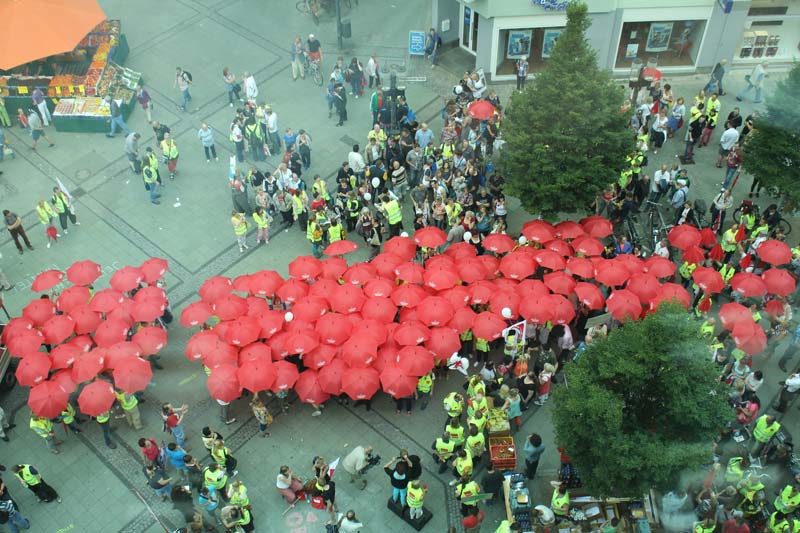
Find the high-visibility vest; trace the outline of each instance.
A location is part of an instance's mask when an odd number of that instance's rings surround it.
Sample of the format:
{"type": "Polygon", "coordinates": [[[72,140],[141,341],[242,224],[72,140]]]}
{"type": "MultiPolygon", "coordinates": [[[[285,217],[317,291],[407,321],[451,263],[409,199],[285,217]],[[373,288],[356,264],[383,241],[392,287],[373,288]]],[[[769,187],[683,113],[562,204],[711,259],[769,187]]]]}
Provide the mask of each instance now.
{"type": "Polygon", "coordinates": [[[52,433],[53,429],[53,423],[48,419],[37,419],[31,418],[30,420],[29,427],[38,435],[43,438],[48,438],[50,433],[52,433]]]}
{"type": "Polygon", "coordinates": [[[168,140],[170,141],[165,140],[161,142],[161,147],[163,155],[169,159],[174,159],[178,157],[178,150],[176,145],[172,139],[168,140]]]}
{"type": "Polygon", "coordinates": [[[761,443],[765,443],[769,441],[781,427],[781,424],[775,420],[771,425],[767,425],[767,415],[762,415],[757,421],[753,431],[753,435],[756,440],[761,443]]]}
{"type": "Polygon", "coordinates": [[[757,311],[753,312],[752,311],[752,315],[754,322],[758,322],[762,319],[762,315],[757,311]]]}
{"type": "Polygon", "coordinates": [[[253,124],[245,126],[245,135],[250,139],[253,135],[258,140],[262,140],[263,138],[259,124],[253,124]]]}
{"type": "Polygon", "coordinates": [[[707,321],[704,321],[700,327],[701,335],[705,337],[709,337],[713,336],[715,330],[715,326],[707,321]]]}
{"type": "Polygon", "coordinates": [[[425,495],[423,487],[415,488],[410,485],[407,488],[407,505],[411,508],[421,508],[423,505],[424,493],[425,495]]]}
{"type": "Polygon", "coordinates": [[[227,455],[227,450],[223,445],[218,447],[212,447],[211,452],[211,456],[216,462],[219,466],[224,467],[226,463],[227,455]]]}
{"type": "Polygon", "coordinates": [[[450,417],[456,416],[460,415],[463,410],[463,401],[457,398],[457,393],[451,392],[444,398],[443,402],[444,408],[447,412],[450,417]]]}
{"type": "Polygon", "coordinates": [[[694,526],[694,533],[712,533],[715,529],[715,523],[710,526],[706,526],[705,527],[704,522],[700,522],[694,526]]]}
{"type": "Polygon", "coordinates": [[[72,405],[68,402],[66,409],[61,412],[60,414],[63,423],[68,425],[74,422],[75,418],[75,411],[72,405]]]}
{"type": "Polygon", "coordinates": [[[730,483],[738,483],[742,479],[744,475],[744,471],[741,465],[743,458],[741,457],[734,457],[730,459],[726,468],[725,480],[730,483]]]}
{"type": "Polygon", "coordinates": [[[488,418],[485,416],[480,417],[482,418],[469,417],[467,421],[471,425],[475,425],[480,433],[482,432],[488,422],[488,418]]]}
{"type": "Polygon", "coordinates": [[[293,215],[297,216],[305,210],[302,197],[300,193],[292,196],[292,201],[293,215]]]}
{"type": "Polygon", "coordinates": [[[250,524],[251,520],[251,516],[249,511],[246,507],[242,507],[241,511],[242,515],[237,521],[236,523],[239,525],[245,525],[250,524]]]}
{"type": "Polygon", "coordinates": [[[481,455],[485,449],[485,437],[482,432],[478,432],[475,436],[471,435],[466,438],[466,444],[469,450],[472,455],[481,455]]]}
{"type": "Polygon", "coordinates": [[[792,494],[793,487],[790,485],[786,485],[779,495],[775,498],[774,505],[777,510],[787,514],[793,512],[800,504],[800,492],[792,494]]]}
{"type": "Polygon", "coordinates": [[[263,215],[260,215],[255,211],[252,216],[258,228],[263,229],[268,228],[268,216],[265,212],[263,215]]]}
{"type": "Polygon", "coordinates": [[[69,203],[63,192],[54,193],[54,194],[51,200],[54,207],[57,213],[64,213],[69,203]]]}
{"type": "Polygon", "coordinates": [[[562,495],[560,495],[557,488],[556,488],[553,493],[551,501],[551,508],[554,513],[559,516],[565,516],[567,511],[562,508],[568,506],[570,499],[568,490],[562,495]]]}
{"type": "Polygon", "coordinates": [[[735,273],[735,268],[727,264],[723,264],[719,271],[722,278],[727,285],[735,273]]]}
{"type": "Polygon", "coordinates": [[[445,429],[450,437],[450,442],[454,442],[456,446],[460,446],[464,441],[464,435],[465,431],[463,426],[452,426],[448,424],[445,429]]]}
{"type": "Polygon", "coordinates": [[[397,201],[396,200],[392,200],[387,203],[383,204],[386,211],[388,221],[390,225],[396,224],[402,222],[402,211],[397,201]]]}
{"type": "Polygon", "coordinates": [[[154,172],[152,168],[148,166],[143,166],[143,179],[146,184],[154,184],[157,180],[157,172],[154,172]]]}
{"type": "Polygon", "coordinates": [[[229,496],[231,505],[239,505],[245,507],[249,505],[249,498],[247,494],[247,489],[243,485],[239,485],[237,489],[233,490],[229,496]]]}
{"type": "Polygon", "coordinates": [[[511,523],[507,520],[503,520],[495,531],[495,533],[511,533],[511,523]]]}
{"type": "Polygon", "coordinates": [[[331,243],[345,239],[344,238],[344,231],[341,225],[332,226],[328,227],[328,232],[329,242],[331,243]]]}
{"type": "Polygon", "coordinates": [[[217,470],[216,472],[212,472],[207,466],[204,470],[204,482],[206,487],[210,488],[214,488],[218,490],[222,489],[226,485],[227,481],[227,476],[224,470],[217,470]]]}
{"type": "Polygon", "coordinates": [[[19,472],[14,474],[28,486],[34,486],[40,484],[40,480],[30,471],[31,465],[27,464],[23,464],[19,472]]]}
{"type": "Polygon", "coordinates": [[[312,191],[316,191],[320,197],[324,199],[327,203],[331,200],[330,196],[327,190],[327,186],[324,181],[320,180],[321,181],[315,181],[312,185],[312,191]]]}
{"type": "Polygon", "coordinates": [[[755,228],[751,233],[749,238],[753,239],[757,238],[759,234],[763,231],[765,232],[769,232],[769,225],[765,224],[755,228]]]}
{"type": "Polygon", "coordinates": [[[238,217],[232,217],[231,220],[234,230],[236,236],[244,236],[247,232],[247,226],[246,222],[238,217]]]}
{"type": "Polygon", "coordinates": [[[455,445],[452,441],[444,442],[441,437],[436,440],[435,444],[435,448],[437,453],[442,460],[446,460],[450,458],[455,448],[455,445]]]}
{"type": "Polygon", "coordinates": [[[752,213],[746,213],[741,216],[740,222],[745,225],[745,229],[749,231],[753,229],[757,221],[755,215],[752,213]]]}
{"type": "Polygon", "coordinates": [[[433,380],[430,374],[427,374],[419,378],[417,386],[417,389],[419,392],[426,393],[430,392],[431,388],[432,388],[433,380]]]}
{"type": "Polygon", "coordinates": [[[789,528],[789,524],[786,518],[784,516],[779,522],[777,519],[777,511],[770,516],[768,525],[771,532],[774,533],[782,533],[789,528]]]}
{"type": "Polygon", "coordinates": [[[39,219],[41,223],[46,225],[50,223],[51,218],[56,216],[54,211],[50,204],[44,202],[40,205],[37,204],[36,209],[37,214],[39,219]]]}
{"type": "Polygon", "coordinates": [[[126,394],[125,392],[114,392],[120,404],[125,412],[134,408],[138,405],[138,399],[133,395],[126,394]]]}
{"type": "Polygon", "coordinates": [[[489,342],[485,339],[479,338],[481,337],[476,337],[475,344],[475,349],[478,351],[484,352],[488,352],[490,349],[489,342]]]}
{"type": "Polygon", "coordinates": [[[105,412],[100,414],[96,417],[96,421],[101,424],[106,423],[108,423],[110,419],[110,413],[111,412],[107,411],[105,412]]]}
{"type": "MultiPolygon", "coordinates": [[[[470,481],[465,484],[459,484],[456,490],[459,498],[463,500],[475,495],[479,493],[479,488],[478,484],[474,481],[470,481]]],[[[477,505],[477,501],[476,503],[464,504],[467,505],[477,505]]]]}
{"type": "Polygon", "coordinates": [[[316,222],[309,222],[307,225],[307,231],[306,235],[307,239],[313,243],[318,242],[322,240],[321,230],[316,222]],[[314,236],[316,231],[319,235],[314,236]]]}
{"type": "Polygon", "coordinates": [[[346,203],[346,209],[348,213],[351,218],[357,218],[360,213],[360,202],[356,199],[348,199],[346,203]]]}
{"type": "Polygon", "coordinates": [[[683,279],[691,279],[693,272],[697,269],[697,265],[693,263],[688,263],[685,260],[679,268],[679,273],[683,279]]]}
{"type": "Polygon", "coordinates": [[[624,189],[628,184],[632,178],[633,172],[631,169],[626,169],[621,171],[618,179],[618,183],[620,187],[624,189]]]}
{"type": "Polygon", "coordinates": [[[732,252],[736,250],[736,231],[732,228],[730,228],[724,232],[720,244],[721,247],[724,252],[732,252]]]}
{"type": "Polygon", "coordinates": [[[450,226],[455,225],[458,221],[458,217],[462,210],[462,206],[458,202],[454,202],[451,207],[449,204],[445,205],[445,210],[448,222],[450,226]]]}
{"type": "MultiPolygon", "coordinates": [[[[473,397],[477,394],[480,393],[485,396],[486,391],[486,387],[482,380],[478,379],[470,379],[467,389],[467,393],[469,397],[473,397]]],[[[478,378],[478,375],[473,377],[478,378]]]]}
{"type": "Polygon", "coordinates": [[[484,396],[479,402],[472,399],[468,401],[467,406],[467,413],[470,417],[477,411],[482,411],[485,415],[488,411],[488,401],[484,396]]]}
{"type": "Polygon", "coordinates": [[[460,334],[460,340],[463,341],[468,341],[473,340],[473,334],[471,329],[466,330],[460,334]]]}
{"type": "Polygon", "coordinates": [[[524,341],[520,342],[518,335],[514,334],[509,334],[506,339],[504,349],[504,355],[511,356],[516,354],[519,347],[524,344],[524,341]]]}

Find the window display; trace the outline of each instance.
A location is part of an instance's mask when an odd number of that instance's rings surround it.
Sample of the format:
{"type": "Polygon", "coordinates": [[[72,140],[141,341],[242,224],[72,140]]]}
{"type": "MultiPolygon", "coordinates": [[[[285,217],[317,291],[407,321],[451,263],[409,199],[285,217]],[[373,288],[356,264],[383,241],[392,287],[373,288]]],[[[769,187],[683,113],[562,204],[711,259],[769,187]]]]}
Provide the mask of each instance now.
{"type": "Polygon", "coordinates": [[[509,29],[500,31],[498,40],[496,76],[515,75],[516,71],[516,60],[526,58],[529,64],[529,73],[540,71],[550,56],[563,28],[535,28],[533,29],[509,29]]]}
{"type": "Polygon", "coordinates": [[[696,61],[706,25],[706,20],[682,21],[627,22],[623,24],[614,68],[629,68],[633,60],[637,58],[656,58],[659,67],[684,66],[693,66],[696,61]]]}

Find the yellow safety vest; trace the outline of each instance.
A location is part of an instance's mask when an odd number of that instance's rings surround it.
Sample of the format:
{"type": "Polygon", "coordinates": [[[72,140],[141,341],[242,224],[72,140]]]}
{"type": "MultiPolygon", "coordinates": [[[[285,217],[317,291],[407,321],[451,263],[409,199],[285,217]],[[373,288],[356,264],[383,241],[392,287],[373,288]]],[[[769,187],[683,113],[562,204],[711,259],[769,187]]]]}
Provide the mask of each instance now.
{"type": "Polygon", "coordinates": [[[74,422],[75,411],[71,404],[68,402],[66,409],[61,412],[60,415],[62,418],[62,422],[68,425],[74,422]]]}
{"type": "Polygon", "coordinates": [[[34,486],[40,484],[40,480],[34,475],[30,471],[32,465],[23,464],[19,472],[15,474],[19,479],[29,486],[34,486]]]}
{"type": "Polygon", "coordinates": [[[316,222],[309,222],[307,225],[307,232],[306,236],[309,241],[314,242],[320,242],[322,239],[322,234],[321,230],[316,222]],[[314,235],[316,231],[317,235],[314,235]]]}
{"type": "Polygon", "coordinates": [[[800,504],[800,492],[792,496],[792,491],[793,487],[790,485],[786,485],[774,502],[774,505],[776,509],[786,514],[793,512],[800,504]]]}
{"type": "Polygon", "coordinates": [[[250,513],[248,509],[244,507],[241,508],[242,515],[240,519],[235,522],[239,525],[246,525],[250,523],[251,522],[251,518],[250,513]]]}
{"type": "Polygon", "coordinates": [[[107,411],[103,413],[102,413],[96,417],[96,421],[101,424],[106,423],[108,423],[110,419],[110,413],[111,412],[107,411]]]}
{"type": "Polygon", "coordinates": [[[781,427],[781,424],[777,420],[767,427],[767,415],[762,415],[757,421],[753,431],[753,435],[756,440],[761,443],[765,443],[769,441],[781,427]]]}
{"type": "Polygon", "coordinates": [[[693,273],[697,269],[697,264],[691,263],[684,261],[679,268],[679,273],[683,279],[687,279],[691,278],[693,273]]]}
{"type": "Polygon", "coordinates": [[[729,460],[726,470],[725,476],[725,480],[730,483],[738,483],[743,478],[744,472],[743,468],[741,466],[743,459],[742,457],[734,457],[729,460]]]}
{"type": "Polygon", "coordinates": [[[467,405],[467,413],[470,417],[477,411],[482,411],[485,415],[488,411],[488,404],[487,400],[484,396],[480,402],[476,402],[473,398],[467,405]]]}
{"type": "Polygon", "coordinates": [[[468,341],[473,340],[473,334],[471,330],[472,329],[468,329],[466,330],[460,334],[460,340],[463,341],[468,341]]]}
{"type": "Polygon", "coordinates": [[[457,416],[463,411],[463,401],[456,399],[456,393],[452,392],[447,395],[443,400],[444,408],[447,412],[450,417],[457,416]]]}
{"type": "Polygon", "coordinates": [[[450,437],[450,441],[454,443],[459,447],[464,441],[464,430],[463,426],[457,426],[455,427],[448,424],[445,429],[448,433],[450,437]]]}
{"type": "Polygon", "coordinates": [[[424,490],[422,487],[418,488],[414,488],[413,486],[409,485],[407,488],[407,503],[410,508],[421,508],[423,505],[424,494],[424,490]]]}
{"type": "Polygon", "coordinates": [[[469,450],[472,455],[481,455],[485,448],[485,438],[484,433],[480,432],[473,436],[471,435],[467,437],[466,442],[467,446],[469,450]]]}
{"type": "Polygon", "coordinates": [[[750,238],[753,239],[757,238],[760,233],[760,232],[764,231],[765,232],[769,232],[769,226],[765,224],[766,225],[756,227],[750,234],[750,238]]]}
{"type": "Polygon", "coordinates": [[[268,228],[268,216],[265,212],[263,215],[260,215],[255,211],[252,216],[258,228],[263,229],[268,228]]]}
{"type": "Polygon", "coordinates": [[[359,210],[360,204],[357,199],[348,199],[346,203],[346,209],[348,213],[351,218],[357,218],[359,215],[359,210]]]}
{"type": "Polygon", "coordinates": [[[551,501],[551,508],[554,513],[559,516],[566,516],[566,511],[562,508],[568,506],[570,499],[568,490],[562,495],[560,495],[557,488],[556,488],[553,493],[551,501]]]}
{"type": "Polygon", "coordinates": [[[452,441],[444,442],[441,437],[436,440],[435,445],[436,451],[439,456],[442,460],[446,460],[450,458],[455,448],[455,445],[452,441]]]}
{"type": "Polygon", "coordinates": [[[125,412],[134,408],[138,405],[138,399],[133,395],[129,395],[123,392],[114,392],[120,404],[125,412]]]}
{"type": "Polygon", "coordinates": [[[707,321],[704,321],[701,326],[700,330],[701,332],[701,336],[708,337],[714,336],[715,326],[711,324],[707,321]]]}
{"type": "Polygon", "coordinates": [[[241,484],[238,489],[232,492],[230,496],[230,505],[239,505],[245,507],[249,505],[249,498],[247,494],[247,489],[241,484]]]}
{"type": "Polygon", "coordinates": [[[48,438],[50,433],[52,433],[53,429],[53,423],[48,419],[35,419],[31,418],[29,424],[30,428],[38,435],[43,438],[48,438]]]}
{"type": "Polygon", "coordinates": [[[724,281],[727,285],[729,281],[735,273],[735,269],[731,266],[727,264],[723,264],[723,265],[719,270],[721,276],[724,281]]]}
{"type": "Polygon", "coordinates": [[[392,200],[387,203],[383,204],[386,211],[388,221],[390,225],[396,224],[402,222],[402,211],[397,201],[396,200],[392,200]]]}
{"type": "Polygon", "coordinates": [[[315,181],[312,185],[312,191],[318,192],[316,193],[328,203],[331,199],[327,191],[327,187],[326,183],[320,180],[319,182],[315,181]]]}
{"type": "Polygon", "coordinates": [[[771,514],[768,525],[770,530],[774,533],[781,533],[789,528],[789,524],[785,517],[781,521],[777,521],[777,512],[771,514]]]}
{"type": "MultiPolygon", "coordinates": [[[[459,498],[464,499],[474,496],[479,493],[479,487],[475,481],[470,481],[465,484],[461,485],[460,483],[457,489],[457,493],[459,498]]],[[[477,501],[476,503],[464,504],[467,505],[477,505],[477,501]]]]}
{"type": "Polygon", "coordinates": [[[295,216],[298,215],[304,211],[304,206],[301,194],[292,195],[293,213],[295,216]]]}
{"type": "Polygon", "coordinates": [[[467,423],[476,426],[479,432],[482,432],[488,422],[488,418],[486,416],[482,416],[480,419],[472,417],[468,418],[467,423]]]}
{"type": "Polygon", "coordinates": [[[148,184],[154,184],[157,180],[157,173],[152,168],[148,166],[144,166],[142,171],[143,175],[144,182],[148,184]]]}
{"type": "Polygon", "coordinates": [[[445,210],[448,222],[451,226],[455,225],[458,221],[458,217],[462,211],[462,207],[459,203],[455,202],[451,207],[449,204],[445,206],[445,210]]]}
{"type": "Polygon", "coordinates": [[[736,232],[731,228],[724,232],[720,244],[721,247],[724,252],[732,252],[736,250],[736,232]]]}
{"type": "Polygon", "coordinates": [[[748,231],[753,229],[756,223],[756,216],[752,213],[746,213],[741,216],[741,221],[745,226],[748,231]]]}
{"type": "Polygon", "coordinates": [[[328,232],[329,242],[331,243],[345,239],[344,238],[344,231],[341,225],[333,226],[333,225],[328,228],[328,232]]]}
{"type": "Polygon", "coordinates": [[[503,520],[500,524],[498,528],[496,529],[495,533],[511,533],[511,523],[507,520],[503,520]]]}
{"type": "Polygon", "coordinates": [[[173,140],[170,139],[169,142],[165,140],[161,142],[161,147],[163,155],[169,159],[175,159],[179,156],[177,147],[173,140]]]}
{"type": "Polygon", "coordinates": [[[227,455],[227,451],[225,447],[221,446],[222,447],[212,447],[211,452],[212,457],[220,467],[225,467],[227,455]]]}
{"type": "Polygon", "coordinates": [[[64,213],[68,204],[68,200],[63,193],[55,193],[52,198],[52,202],[54,206],[57,213],[64,213]]]}
{"type": "Polygon", "coordinates": [[[433,381],[432,377],[428,374],[427,374],[419,378],[417,386],[417,390],[423,393],[427,393],[431,391],[433,381]]]}
{"type": "Polygon", "coordinates": [[[215,473],[211,471],[207,466],[204,471],[204,480],[206,487],[212,487],[218,490],[222,489],[227,482],[227,476],[224,470],[219,470],[215,473]]]}
{"type": "Polygon", "coordinates": [[[715,525],[712,524],[710,527],[706,527],[703,522],[699,522],[694,528],[694,533],[712,533],[715,529],[715,525]]]}
{"type": "Polygon", "coordinates": [[[475,346],[476,351],[487,352],[490,350],[489,342],[485,339],[481,339],[483,338],[476,337],[475,346]]]}
{"type": "Polygon", "coordinates": [[[246,221],[237,217],[232,217],[231,221],[236,236],[244,236],[247,232],[247,226],[246,221]]]}
{"type": "Polygon", "coordinates": [[[50,220],[56,216],[50,204],[46,203],[39,205],[37,203],[36,209],[40,222],[45,225],[49,224],[50,220]]]}

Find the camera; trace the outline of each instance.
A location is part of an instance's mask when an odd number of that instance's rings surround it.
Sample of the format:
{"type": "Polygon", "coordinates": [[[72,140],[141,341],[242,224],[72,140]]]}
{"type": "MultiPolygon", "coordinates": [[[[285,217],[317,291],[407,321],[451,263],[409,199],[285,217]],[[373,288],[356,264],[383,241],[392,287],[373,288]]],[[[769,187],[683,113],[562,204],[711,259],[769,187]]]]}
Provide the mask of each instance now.
{"type": "Polygon", "coordinates": [[[367,457],[367,464],[363,470],[363,472],[365,472],[372,467],[373,467],[381,463],[381,459],[380,455],[374,455],[370,453],[367,457]]]}

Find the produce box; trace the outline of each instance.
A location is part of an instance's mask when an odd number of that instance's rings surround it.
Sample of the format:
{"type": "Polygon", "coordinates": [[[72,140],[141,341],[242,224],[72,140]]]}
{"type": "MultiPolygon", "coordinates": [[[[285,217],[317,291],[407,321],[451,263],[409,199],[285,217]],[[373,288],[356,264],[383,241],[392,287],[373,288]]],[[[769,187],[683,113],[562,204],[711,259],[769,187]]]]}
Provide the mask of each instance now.
{"type": "Polygon", "coordinates": [[[490,437],[506,436],[510,435],[510,424],[506,412],[501,409],[490,409],[488,412],[488,418],[487,429],[490,437]]]}
{"type": "Polygon", "coordinates": [[[514,469],[516,466],[516,448],[512,437],[489,437],[489,443],[490,459],[495,469],[514,469]]]}

